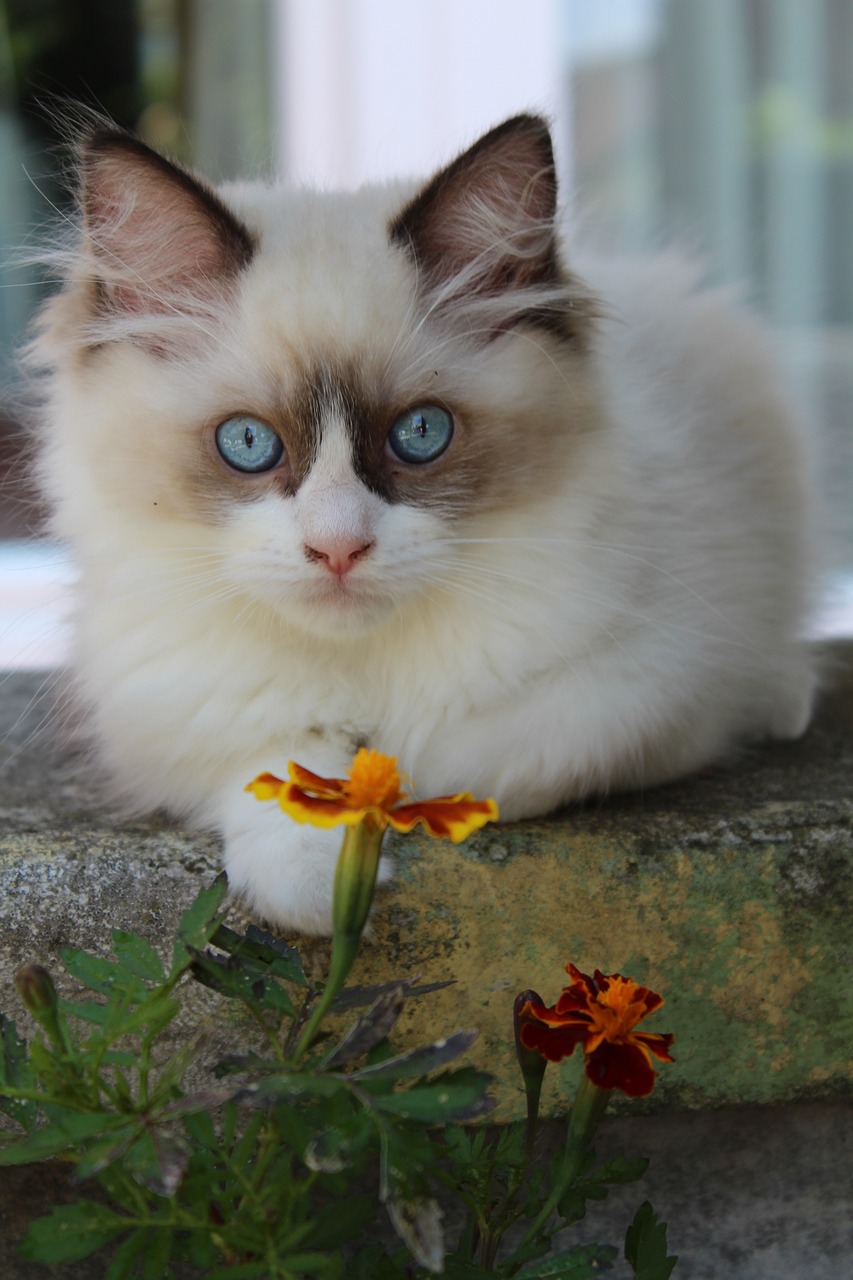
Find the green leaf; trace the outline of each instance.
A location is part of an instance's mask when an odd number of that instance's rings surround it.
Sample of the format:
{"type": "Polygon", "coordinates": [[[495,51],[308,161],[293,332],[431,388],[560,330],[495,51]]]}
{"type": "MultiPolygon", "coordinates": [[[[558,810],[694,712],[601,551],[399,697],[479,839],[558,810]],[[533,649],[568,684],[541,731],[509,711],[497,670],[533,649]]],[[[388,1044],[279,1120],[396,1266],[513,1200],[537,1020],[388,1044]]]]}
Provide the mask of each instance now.
{"type": "MultiPolygon", "coordinates": [[[[123,976],[117,963],[100,956],[94,955],[80,949],[62,948],[60,953],[64,966],[69,974],[78,980],[88,989],[103,994],[112,995],[116,990],[123,991],[127,989],[127,984],[121,980],[123,976]]],[[[130,982],[141,991],[145,991],[134,977],[130,982]]]]}
{"type": "Polygon", "coordinates": [[[478,1030],[460,1031],[429,1045],[414,1049],[396,1057],[390,1058],[376,1065],[365,1067],[351,1074],[351,1079],[363,1082],[387,1078],[396,1079],[419,1077],[447,1064],[468,1050],[478,1037],[478,1030]]]}
{"type": "Polygon", "coordinates": [[[134,1275],[135,1265],[138,1259],[150,1249],[151,1233],[150,1227],[136,1229],[118,1246],[104,1274],[104,1280],[127,1280],[134,1275]]]}
{"type": "Polygon", "coordinates": [[[218,912],[227,892],[227,878],[222,872],[208,888],[201,890],[191,906],[182,915],[178,925],[177,935],[173,948],[173,956],[170,978],[174,978],[191,964],[193,952],[203,950],[219,926],[218,912]]]}
{"type": "Polygon", "coordinates": [[[604,1271],[610,1270],[618,1252],[616,1248],[609,1246],[579,1246],[551,1257],[525,1268],[517,1274],[516,1280],[593,1280],[604,1271]]]}
{"type": "Polygon", "coordinates": [[[315,1076],[297,1071],[282,1070],[275,1074],[267,1076],[263,1080],[245,1085],[234,1095],[235,1101],[250,1105],[268,1105],[272,1103],[310,1096],[321,1097],[332,1097],[345,1089],[345,1081],[341,1078],[333,1076],[315,1076]]]}
{"type": "Polygon", "coordinates": [[[650,1203],[646,1201],[639,1207],[625,1237],[624,1256],[632,1268],[635,1280],[668,1280],[677,1262],[676,1256],[667,1256],[666,1225],[658,1221],[650,1203]]]}
{"type": "Polygon", "coordinates": [[[93,1201],[79,1201],[75,1204],[55,1207],[50,1215],[38,1219],[32,1223],[20,1247],[21,1254],[31,1260],[47,1263],[73,1262],[88,1256],[102,1247],[128,1228],[128,1220],[116,1214],[105,1206],[93,1201]]]}
{"type": "Polygon", "coordinates": [[[104,1026],[112,1022],[115,1015],[113,1007],[108,1003],[100,1003],[92,1001],[73,1001],[60,997],[59,1002],[60,1009],[63,1013],[100,1026],[104,1026]]]}
{"type": "Polygon", "coordinates": [[[60,1153],[70,1148],[83,1145],[90,1139],[113,1132],[127,1123],[123,1117],[103,1112],[90,1113],[66,1112],[56,1107],[56,1114],[52,1122],[26,1137],[0,1147],[0,1166],[8,1166],[42,1160],[60,1153]]]}
{"type": "Polygon", "coordinates": [[[328,1070],[339,1067],[367,1053],[382,1042],[397,1023],[404,1006],[407,984],[401,983],[379,997],[359,1019],[352,1025],[338,1044],[331,1051],[323,1061],[323,1068],[328,1070]]]}
{"type": "Polygon", "coordinates": [[[295,1016],[295,1009],[288,995],[275,979],[259,973],[256,967],[248,970],[232,957],[222,958],[209,951],[193,952],[191,972],[198,981],[228,998],[238,999],[255,1009],[266,1007],[286,1016],[295,1016]]]}
{"type": "MultiPolygon", "coordinates": [[[[400,985],[398,981],[368,986],[346,988],[337,995],[331,1005],[331,1011],[336,1013],[372,1004],[378,998],[400,985]]],[[[433,992],[454,984],[455,978],[438,982],[416,986],[408,986],[407,998],[433,992]]]]}
{"type": "Polygon", "coordinates": [[[161,1280],[170,1273],[168,1265],[172,1255],[175,1233],[171,1227],[164,1225],[153,1229],[153,1224],[147,1228],[147,1248],[143,1255],[142,1280],[161,1280]]]}
{"type": "Polygon", "coordinates": [[[13,1097],[15,1090],[25,1090],[32,1087],[33,1080],[28,1059],[26,1042],[18,1035],[15,1021],[0,1013],[0,1109],[30,1133],[37,1123],[37,1110],[34,1100],[13,1097]]]}
{"type": "MultiPolygon", "coordinates": [[[[181,1131],[158,1124],[150,1130],[150,1143],[154,1156],[153,1163],[147,1163],[147,1150],[143,1158],[143,1167],[134,1176],[157,1195],[168,1197],[174,1195],[185,1175],[191,1154],[190,1146],[182,1126],[181,1131]]],[[[133,1168],[132,1151],[128,1153],[127,1167],[133,1168]]]]}
{"type": "Polygon", "coordinates": [[[485,1114],[496,1105],[495,1100],[484,1093],[492,1078],[472,1068],[462,1068],[456,1071],[446,1073],[427,1084],[417,1085],[400,1092],[371,1098],[372,1104],[376,1109],[427,1124],[440,1124],[450,1120],[469,1120],[485,1114]]]}
{"type": "Polygon", "coordinates": [[[114,929],[112,933],[113,950],[125,969],[137,976],[155,983],[163,982],[165,978],[163,967],[157,952],[149,942],[137,934],[114,929]]]}
{"type": "Polygon", "coordinates": [[[242,966],[257,973],[274,976],[304,987],[309,985],[298,951],[283,940],[252,925],[248,927],[245,937],[221,923],[210,939],[212,944],[239,961],[242,966]]]}

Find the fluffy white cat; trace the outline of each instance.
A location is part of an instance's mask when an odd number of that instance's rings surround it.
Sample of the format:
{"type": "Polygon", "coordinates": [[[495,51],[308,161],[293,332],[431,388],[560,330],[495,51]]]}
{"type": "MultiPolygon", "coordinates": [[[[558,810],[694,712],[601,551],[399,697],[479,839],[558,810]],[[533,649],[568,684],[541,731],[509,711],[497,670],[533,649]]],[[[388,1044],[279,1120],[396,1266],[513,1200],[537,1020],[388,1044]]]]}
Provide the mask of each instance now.
{"type": "Polygon", "coordinates": [[[496,128],[417,191],[398,184],[330,194],[245,184],[215,190],[114,128],[96,127],[79,144],[80,229],[63,259],[64,288],[45,306],[32,350],[46,387],[40,470],[56,533],[70,542],[81,573],[75,656],[78,697],[117,798],[138,808],[160,806],[223,835],[230,884],[276,926],[326,931],[339,833],[295,826],[243,790],[259,771],[285,774],[289,758],[325,775],[342,777],[358,743],[396,755],[424,797],[465,789],[497,799],[506,820],[545,813],[588,793],[655,784],[713,761],[743,737],[799,735],[810,717],[814,660],[799,638],[812,578],[810,443],[785,402],[760,329],[721,293],[700,290],[695,270],[677,259],[601,260],[561,244],[551,138],[542,119],[523,115],[496,128]]]}

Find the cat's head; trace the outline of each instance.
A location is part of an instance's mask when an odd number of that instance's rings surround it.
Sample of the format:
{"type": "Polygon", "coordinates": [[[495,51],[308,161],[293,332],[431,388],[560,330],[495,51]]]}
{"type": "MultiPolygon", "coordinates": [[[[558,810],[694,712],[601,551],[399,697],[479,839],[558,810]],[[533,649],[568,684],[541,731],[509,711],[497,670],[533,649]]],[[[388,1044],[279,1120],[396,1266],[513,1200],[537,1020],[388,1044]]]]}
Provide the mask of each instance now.
{"type": "Polygon", "coordinates": [[[174,565],[197,563],[218,592],[271,608],[288,622],[319,635],[341,636],[375,625],[412,599],[465,580],[466,548],[493,535],[506,512],[529,511],[562,484],[594,413],[595,392],[587,366],[596,308],[588,290],[559,262],[556,177],[548,128],[539,117],[520,116],[497,127],[416,192],[399,187],[368,187],[352,193],[291,192],[261,185],[234,185],[216,191],[119,130],[97,127],[80,146],[80,230],[62,293],[47,307],[35,348],[51,376],[51,428],[45,439],[42,473],[57,510],[56,528],[90,556],[105,545],[119,558],[142,546],[172,550],[174,565]]]}

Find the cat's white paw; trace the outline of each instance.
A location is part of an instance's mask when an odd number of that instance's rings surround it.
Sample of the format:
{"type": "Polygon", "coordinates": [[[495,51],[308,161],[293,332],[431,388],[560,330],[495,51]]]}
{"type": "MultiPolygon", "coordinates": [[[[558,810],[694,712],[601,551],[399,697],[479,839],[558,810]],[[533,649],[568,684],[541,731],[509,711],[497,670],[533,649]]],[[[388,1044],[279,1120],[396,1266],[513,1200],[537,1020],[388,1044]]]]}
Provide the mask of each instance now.
{"type": "MultiPolygon", "coordinates": [[[[248,908],[275,928],[312,935],[331,934],[334,876],[344,828],[323,829],[298,825],[286,818],[276,804],[262,804],[242,794],[230,809],[225,826],[225,867],[231,889],[241,897],[248,908]]],[[[383,859],[378,877],[381,882],[391,877],[390,860],[383,859]]]]}

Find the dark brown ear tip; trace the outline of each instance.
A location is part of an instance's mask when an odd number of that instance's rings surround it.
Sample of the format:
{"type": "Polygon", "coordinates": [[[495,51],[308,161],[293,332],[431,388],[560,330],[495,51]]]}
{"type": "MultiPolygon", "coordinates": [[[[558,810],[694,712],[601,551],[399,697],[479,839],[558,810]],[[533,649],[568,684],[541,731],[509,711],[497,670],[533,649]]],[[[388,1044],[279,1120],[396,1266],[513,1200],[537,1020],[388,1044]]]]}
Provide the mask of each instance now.
{"type": "Polygon", "coordinates": [[[491,145],[505,138],[525,135],[550,154],[553,154],[553,144],[550,124],[546,117],[533,113],[521,113],[504,121],[485,134],[480,140],[482,144],[491,145]]]}

